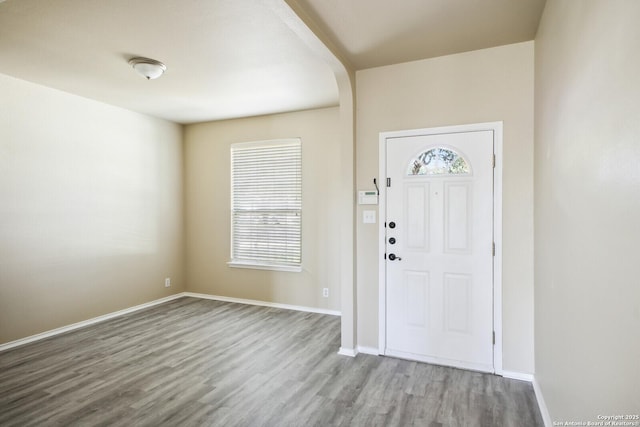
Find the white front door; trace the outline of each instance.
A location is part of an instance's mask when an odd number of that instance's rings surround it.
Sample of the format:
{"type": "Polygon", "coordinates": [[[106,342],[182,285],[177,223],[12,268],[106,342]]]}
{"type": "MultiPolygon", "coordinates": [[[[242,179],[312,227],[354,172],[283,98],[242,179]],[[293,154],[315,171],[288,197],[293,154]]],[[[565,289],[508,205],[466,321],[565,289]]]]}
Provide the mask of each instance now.
{"type": "Polygon", "coordinates": [[[479,131],[402,137],[386,139],[386,171],[387,175],[386,202],[386,341],[385,354],[410,359],[489,372],[494,372],[493,355],[493,131],[479,131]]]}

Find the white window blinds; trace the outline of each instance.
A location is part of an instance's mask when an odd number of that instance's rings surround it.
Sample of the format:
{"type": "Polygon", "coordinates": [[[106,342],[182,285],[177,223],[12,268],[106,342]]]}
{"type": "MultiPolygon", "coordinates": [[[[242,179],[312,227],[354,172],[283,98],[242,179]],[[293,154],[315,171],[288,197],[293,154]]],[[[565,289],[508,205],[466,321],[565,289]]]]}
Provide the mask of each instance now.
{"type": "Polygon", "coordinates": [[[232,191],[232,233],[231,264],[254,266],[296,267],[301,265],[301,252],[302,164],[300,138],[283,140],[234,144],[231,147],[232,191]]]}

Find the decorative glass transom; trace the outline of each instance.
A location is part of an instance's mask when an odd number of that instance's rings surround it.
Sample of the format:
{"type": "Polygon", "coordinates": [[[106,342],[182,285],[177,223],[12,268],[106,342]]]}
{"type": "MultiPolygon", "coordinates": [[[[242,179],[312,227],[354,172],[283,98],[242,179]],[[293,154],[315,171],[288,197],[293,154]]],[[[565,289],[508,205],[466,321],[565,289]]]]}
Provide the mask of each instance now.
{"type": "Polygon", "coordinates": [[[441,147],[437,147],[422,153],[409,164],[407,175],[432,175],[455,174],[466,174],[470,173],[470,168],[466,161],[456,152],[446,148],[441,147]]]}

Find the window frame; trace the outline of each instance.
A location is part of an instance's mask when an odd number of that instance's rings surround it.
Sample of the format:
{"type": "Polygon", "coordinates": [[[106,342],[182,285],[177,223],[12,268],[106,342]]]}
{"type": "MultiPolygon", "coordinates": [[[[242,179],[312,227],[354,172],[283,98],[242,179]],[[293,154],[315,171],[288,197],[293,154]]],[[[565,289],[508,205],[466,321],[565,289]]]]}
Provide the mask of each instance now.
{"type": "MultiPolygon", "coordinates": [[[[303,259],[302,254],[302,145],[301,138],[284,138],[280,139],[234,143],[230,147],[230,261],[226,263],[228,267],[293,272],[301,272],[303,259]],[[289,262],[279,262],[275,259],[268,260],[238,256],[235,252],[237,238],[237,218],[243,215],[237,216],[236,212],[251,214],[252,210],[238,207],[243,200],[237,201],[235,191],[236,169],[242,162],[234,158],[234,150],[245,151],[253,149],[262,150],[270,148],[286,147],[284,146],[298,146],[297,157],[292,159],[290,167],[296,167],[299,171],[297,177],[292,179],[292,186],[296,190],[290,195],[298,205],[298,208],[280,206],[276,208],[261,208],[256,210],[263,212],[273,212],[277,213],[288,212],[296,212],[298,218],[297,241],[293,240],[293,247],[297,246],[297,261],[289,262]]],[[[262,253],[269,257],[269,251],[267,250],[262,253]]],[[[279,165],[275,170],[283,168],[279,165]]],[[[284,253],[276,251],[276,255],[284,253]]],[[[250,227],[244,230],[249,231],[250,227]]],[[[249,238],[245,239],[249,243],[249,238]]]]}

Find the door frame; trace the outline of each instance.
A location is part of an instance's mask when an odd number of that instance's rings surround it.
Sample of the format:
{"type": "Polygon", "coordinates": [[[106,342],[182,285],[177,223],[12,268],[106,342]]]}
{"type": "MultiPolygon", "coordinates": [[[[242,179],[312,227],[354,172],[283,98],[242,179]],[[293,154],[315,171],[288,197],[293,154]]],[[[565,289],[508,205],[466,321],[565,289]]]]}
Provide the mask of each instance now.
{"type": "Polygon", "coordinates": [[[494,372],[499,375],[503,375],[502,362],[503,339],[502,328],[502,205],[503,192],[502,188],[503,162],[503,121],[491,122],[396,131],[380,132],[379,137],[379,225],[378,229],[379,267],[378,275],[379,279],[379,325],[378,354],[384,355],[386,347],[386,266],[385,258],[386,246],[386,183],[386,140],[407,137],[482,131],[493,131],[494,143],[495,166],[493,170],[493,238],[495,245],[495,255],[493,259],[493,327],[495,334],[495,343],[493,349],[493,362],[494,372]]]}

